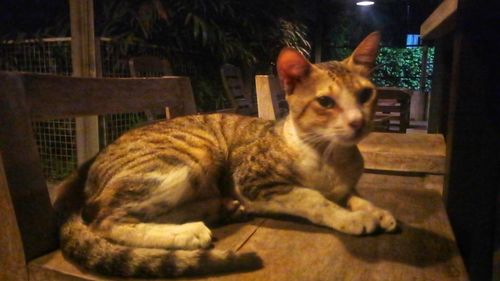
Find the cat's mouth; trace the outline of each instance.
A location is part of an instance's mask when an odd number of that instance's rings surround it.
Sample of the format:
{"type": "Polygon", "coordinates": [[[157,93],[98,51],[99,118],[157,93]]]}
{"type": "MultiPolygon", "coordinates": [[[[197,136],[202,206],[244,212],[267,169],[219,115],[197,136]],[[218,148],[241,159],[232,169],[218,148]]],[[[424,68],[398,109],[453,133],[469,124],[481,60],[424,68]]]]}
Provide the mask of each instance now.
{"type": "Polygon", "coordinates": [[[337,138],[341,144],[349,145],[353,145],[358,143],[366,134],[366,130],[362,128],[358,129],[349,131],[344,134],[337,136],[337,138]]]}

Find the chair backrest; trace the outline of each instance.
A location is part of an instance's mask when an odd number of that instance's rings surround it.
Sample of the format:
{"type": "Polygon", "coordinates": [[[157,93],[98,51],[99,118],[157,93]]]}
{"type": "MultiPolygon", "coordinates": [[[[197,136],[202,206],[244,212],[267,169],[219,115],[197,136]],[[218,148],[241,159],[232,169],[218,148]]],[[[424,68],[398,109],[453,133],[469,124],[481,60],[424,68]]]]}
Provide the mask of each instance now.
{"type": "Polygon", "coordinates": [[[285,94],[282,88],[279,83],[279,79],[275,76],[269,75],[256,75],[255,79],[256,87],[257,102],[258,112],[258,117],[269,120],[273,120],[281,118],[288,114],[288,105],[285,99],[285,94]]]}
{"type": "MultiPolygon", "coordinates": [[[[2,256],[8,255],[19,256],[24,255],[27,262],[57,248],[57,229],[55,215],[49,197],[32,128],[32,121],[47,119],[111,113],[136,112],[149,108],[153,109],[168,106],[173,116],[197,113],[189,79],[185,77],[139,78],[81,78],[22,73],[0,72],[0,152],[3,169],[0,164],[0,208],[2,212],[0,225],[2,256]],[[18,228],[23,247],[23,253],[16,253],[16,241],[12,241],[15,237],[16,228],[18,228]],[[12,209],[6,202],[11,202],[16,217],[12,217],[14,212],[4,212],[4,207],[8,211],[12,209]],[[3,239],[6,233],[11,237],[11,242],[3,239]],[[8,222],[4,216],[9,216],[8,222]]],[[[2,269],[4,258],[0,258],[2,269]]]]}
{"type": "Polygon", "coordinates": [[[129,68],[131,77],[154,77],[169,76],[173,74],[172,68],[170,63],[167,59],[163,59],[158,57],[150,56],[141,56],[137,57],[129,58],[129,68]]]}
{"type": "Polygon", "coordinates": [[[397,127],[396,132],[402,133],[406,133],[406,129],[409,127],[410,117],[410,109],[411,93],[407,89],[387,87],[382,87],[378,88],[377,87],[378,97],[377,107],[375,115],[375,121],[384,122],[384,121],[388,124],[381,130],[390,132],[392,127],[397,127]],[[397,122],[390,122],[394,120],[397,122]]]}
{"type": "Polygon", "coordinates": [[[253,104],[251,95],[246,91],[244,86],[242,77],[241,72],[239,68],[233,65],[229,64],[225,64],[220,68],[221,77],[227,97],[231,103],[231,107],[238,113],[245,114],[253,114],[255,109],[253,104]]]}

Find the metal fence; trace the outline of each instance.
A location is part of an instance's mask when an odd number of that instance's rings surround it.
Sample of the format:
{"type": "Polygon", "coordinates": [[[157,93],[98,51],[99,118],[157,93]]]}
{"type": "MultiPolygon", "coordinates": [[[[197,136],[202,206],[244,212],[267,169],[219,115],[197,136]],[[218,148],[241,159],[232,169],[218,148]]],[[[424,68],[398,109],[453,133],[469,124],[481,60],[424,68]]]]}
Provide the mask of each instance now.
{"type": "MultiPolygon", "coordinates": [[[[72,74],[71,49],[71,37],[63,38],[47,38],[36,40],[8,41],[0,42],[0,70],[55,74],[68,76],[72,74]]],[[[43,171],[47,181],[59,181],[68,175],[77,165],[76,122],[74,118],[68,118],[38,122],[33,122],[33,130],[43,166],[43,171]]],[[[128,65],[128,58],[135,55],[148,55],[162,58],[173,57],[174,73],[184,75],[196,75],[196,67],[185,57],[170,54],[164,49],[154,46],[126,46],[106,38],[100,38],[99,45],[102,77],[131,77],[128,65]]],[[[127,130],[146,120],[145,113],[136,113],[116,114],[99,116],[100,130],[100,146],[105,146],[114,140],[127,130]]]]}

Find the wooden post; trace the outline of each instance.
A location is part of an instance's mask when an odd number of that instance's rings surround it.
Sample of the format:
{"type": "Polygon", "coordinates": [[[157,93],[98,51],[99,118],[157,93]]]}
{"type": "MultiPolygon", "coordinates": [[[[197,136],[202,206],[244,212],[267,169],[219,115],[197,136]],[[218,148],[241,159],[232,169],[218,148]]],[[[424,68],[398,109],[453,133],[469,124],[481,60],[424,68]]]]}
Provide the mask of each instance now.
{"type": "Polygon", "coordinates": [[[314,43],[313,48],[314,46],[313,53],[314,63],[320,63],[322,59],[322,54],[323,32],[323,13],[321,12],[322,6],[322,1],[320,0],[316,0],[311,3],[314,5],[314,8],[316,16],[315,28],[314,33],[314,43]]]}
{"type": "Polygon", "coordinates": [[[421,109],[423,112],[423,120],[428,120],[428,94],[426,91],[426,86],[425,88],[427,78],[427,74],[428,54],[428,48],[427,46],[423,46],[421,62],[421,68],[419,85],[420,95],[424,95],[421,97],[424,101],[423,102],[423,108],[421,109]]]}
{"type": "Polygon", "coordinates": [[[451,81],[447,143],[447,167],[449,172],[445,190],[447,210],[453,228],[471,280],[492,280],[492,267],[494,242],[495,209],[500,179],[499,169],[500,165],[499,133],[500,127],[499,96],[497,59],[499,44],[493,38],[498,32],[497,27],[491,24],[498,18],[498,9],[485,4],[478,5],[477,1],[465,0],[459,2],[457,13],[457,24],[453,44],[453,63],[451,81]]]}
{"type": "MultiPolygon", "coordinates": [[[[96,42],[94,32],[94,17],[93,0],[70,0],[71,36],[72,37],[71,44],[72,58],[73,76],[82,77],[97,77],[98,72],[96,42]]],[[[88,117],[82,117],[76,118],[76,131],[77,153],[78,164],[81,164],[96,154],[99,150],[98,119],[97,115],[88,117]]]]}

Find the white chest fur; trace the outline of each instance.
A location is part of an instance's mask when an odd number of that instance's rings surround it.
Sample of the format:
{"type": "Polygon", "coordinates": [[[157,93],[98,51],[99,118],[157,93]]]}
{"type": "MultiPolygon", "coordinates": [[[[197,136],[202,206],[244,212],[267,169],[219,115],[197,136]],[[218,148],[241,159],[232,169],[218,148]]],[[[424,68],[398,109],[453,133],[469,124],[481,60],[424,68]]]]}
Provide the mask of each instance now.
{"type": "Polygon", "coordinates": [[[343,199],[355,186],[361,174],[363,166],[362,159],[356,147],[339,147],[332,150],[330,156],[321,155],[318,151],[302,141],[297,134],[296,130],[291,120],[286,120],[284,127],[284,134],[286,141],[290,148],[296,151],[297,158],[295,159],[296,166],[302,175],[303,180],[302,184],[306,187],[320,191],[325,196],[330,199],[335,201],[343,199]]]}

